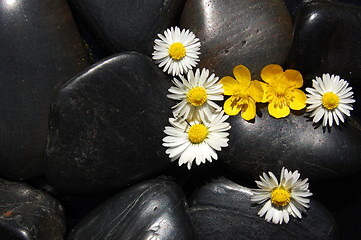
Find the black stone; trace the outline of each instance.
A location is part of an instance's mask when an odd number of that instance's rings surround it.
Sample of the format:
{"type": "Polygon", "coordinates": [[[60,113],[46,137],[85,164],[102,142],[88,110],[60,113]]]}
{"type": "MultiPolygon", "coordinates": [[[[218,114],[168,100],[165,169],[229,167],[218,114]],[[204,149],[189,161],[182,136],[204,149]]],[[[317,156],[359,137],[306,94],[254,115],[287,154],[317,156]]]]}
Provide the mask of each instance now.
{"type": "Polygon", "coordinates": [[[170,26],[177,25],[179,17],[183,7],[185,0],[154,0],[150,1],[146,0],[137,1],[131,0],[110,0],[106,1],[90,0],[70,0],[71,6],[82,16],[84,20],[93,31],[103,46],[111,53],[115,53],[125,51],[135,51],[150,55],[153,50],[154,40],[159,32],[161,33],[170,26]]]}
{"type": "Polygon", "coordinates": [[[65,220],[63,208],[55,199],[39,190],[33,188],[23,183],[13,182],[0,179],[0,236],[1,240],[13,240],[17,239],[26,240],[30,240],[34,239],[39,240],[50,240],[48,239],[61,240],[65,238],[65,220]]]}
{"type": "Polygon", "coordinates": [[[225,0],[221,1],[215,0],[208,0],[202,1],[194,0],[190,0],[186,2],[181,18],[180,26],[191,30],[201,41],[201,50],[200,61],[198,67],[205,68],[215,71],[216,75],[220,77],[231,75],[234,67],[240,64],[246,65],[250,70],[255,79],[259,79],[259,74],[262,68],[271,63],[283,64],[288,55],[292,40],[292,34],[293,24],[288,10],[282,0],[225,0]]]}
{"type": "Polygon", "coordinates": [[[328,181],[325,183],[311,184],[314,197],[321,201],[333,215],[338,224],[340,232],[340,239],[355,240],[361,239],[361,223],[360,219],[361,211],[361,188],[359,187],[361,180],[361,172],[357,173],[338,180],[328,181]]]}
{"type": "Polygon", "coordinates": [[[320,76],[324,73],[336,74],[348,81],[353,89],[356,102],[354,105],[354,111],[350,114],[356,114],[360,119],[361,113],[361,83],[359,80],[361,77],[361,46],[360,42],[361,36],[361,7],[344,4],[328,1],[315,1],[304,5],[303,8],[299,8],[295,22],[294,40],[290,56],[290,63],[291,67],[299,70],[307,81],[305,81],[305,86],[311,86],[312,80],[316,76],[320,76]]]}
{"type": "Polygon", "coordinates": [[[65,213],[66,223],[66,227],[69,231],[75,227],[80,221],[83,218],[100,204],[112,196],[116,194],[116,192],[111,192],[106,194],[88,195],[77,195],[67,194],[56,189],[52,186],[44,176],[42,176],[31,180],[27,182],[30,186],[34,187],[55,198],[60,202],[64,209],[65,213]]]}
{"type": "Polygon", "coordinates": [[[278,224],[268,223],[265,219],[258,216],[257,212],[261,209],[262,205],[256,205],[250,201],[251,192],[250,189],[239,185],[224,178],[220,178],[195,191],[190,201],[190,213],[194,229],[195,239],[206,240],[216,240],[220,239],[224,240],[241,239],[282,239],[286,240],[293,239],[324,239],[326,240],[337,239],[337,232],[335,226],[335,222],[331,214],[315,199],[311,199],[310,204],[310,209],[303,213],[301,220],[290,216],[290,220],[288,224],[278,224]]]}
{"type": "Polygon", "coordinates": [[[59,92],[52,105],[49,122],[50,126],[49,140],[46,152],[45,172],[49,182],[59,189],[69,193],[82,194],[90,194],[109,191],[120,188],[158,174],[171,164],[162,144],[164,126],[169,125],[168,118],[172,116],[171,107],[175,102],[166,97],[172,81],[152,61],[149,57],[138,53],[122,53],[103,60],[68,82],[59,92]]]}
{"type": "Polygon", "coordinates": [[[54,1],[48,0],[44,1],[0,1],[0,44],[1,48],[0,69],[0,110],[1,114],[0,123],[0,176],[13,179],[27,179],[41,174],[43,166],[43,157],[48,131],[48,117],[51,101],[60,86],[86,67],[88,63],[81,39],[67,4],[65,0],[54,1]]]}
{"type": "MultiPolygon", "coordinates": [[[[289,10],[291,14],[292,17],[294,18],[295,15],[297,10],[300,6],[300,5],[304,3],[305,0],[287,0],[283,0],[285,4],[289,10]]],[[[309,0],[306,0],[307,1],[309,0]]]]}
{"type": "Polygon", "coordinates": [[[315,181],[320,181],[330,179],[337,179],[354,173],[360,170],[361,166],[361,130],[359,122],[353,118],[346,119],[346,123],[339,126],[334,126],[330,129],[315,126],[311,120],[300,112],[292,112],[288,117],[281,119],[277,119],[270,116],[266,107],[260,109],[257,116],[253,122],[247,122],[238,115],[227,119],[231,125],[228,148],[220,153],[222,161],[230,170],[253,179],[257,178],[263,172],[271,171],[275,173],[279,173],[283,166],[293,171],[298,169],[305,178],[307,177],[315,181]]]}
{"type": "Polygon", "coordinates": [[[165,180],[148,180],[125,190],[110,199],[95,209],[80,222],[71,232],[68,237],[68,240],[90,240],[94,239],[110,240],[115,239],[130,240],[134,239],[143,240],[151,239],[168,240],[174,239],[181,240],[187,240],[192,239],[192,230],[186,200],[179,186],[172,182],[165,180]]]}
{"type": "Polygon", "coordinates": [[[359,0],[283,0],[285,4],[289,10],[293,18],[295,17],[296,13],[298,8],[301,8],[303,4],[306,4],[311,2],[322,1],[326,1],[339,2],[354,5],[361,5],[361,1],[359,0]]]}

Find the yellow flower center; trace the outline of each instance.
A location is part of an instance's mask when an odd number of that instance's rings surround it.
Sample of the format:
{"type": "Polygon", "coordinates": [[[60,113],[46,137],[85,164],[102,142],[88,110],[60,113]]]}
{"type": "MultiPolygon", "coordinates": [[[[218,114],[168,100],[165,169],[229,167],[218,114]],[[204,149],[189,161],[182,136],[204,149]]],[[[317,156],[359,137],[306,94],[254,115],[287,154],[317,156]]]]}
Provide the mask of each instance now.
{"type": "Polygon", "coordinates": [[[196,125],[191,126],[188,132],[188,138],[191,143],[196,144],[202,143],[204,141],[208,134],[208,129],[202,124],[194,124],[196,125]]]}
{"type": "Polygon", "coordinates": [[[332,110],[338,107],[339,103],[339,98],[335,93],[331,92],[326,92],[322,97],[322,104],[326,109],[331,110],[332,110]]]}
{"type": "Polygon", "coordinates": [[[277,188],[272,191],[271,198],[272,203],[276,205],[277,206],[282,207],[286,205],[291,201],[291,197],[289,192],[286,190],[282,188],[277,188]]]}
{"type": "Polygon", "coordinates": [[[281,108],[284,106],[289,106],[291,101],[293,97],[291,92],[288,87],[280,84],[275,86],[268,85],[265,93],[268,101],[270,101],[272,100],[277,107],[281,108]]]}
{"type": "Polygon", "coordinates": [[[188,93],[186,97],[188,102],[189,103],[194,106],[200,106],[206,102],[207,100],[207,95],[206,90],[202,87],[193,87],[188,93]]]}
{"type": "Polygon", "coordinates": [[[186,50],[183,44],[179,42],[177,42],[172,44],[171,44],[168,50],[169,55],[172,59],[177,60],[179,60],[186,56],[186,50]]]}

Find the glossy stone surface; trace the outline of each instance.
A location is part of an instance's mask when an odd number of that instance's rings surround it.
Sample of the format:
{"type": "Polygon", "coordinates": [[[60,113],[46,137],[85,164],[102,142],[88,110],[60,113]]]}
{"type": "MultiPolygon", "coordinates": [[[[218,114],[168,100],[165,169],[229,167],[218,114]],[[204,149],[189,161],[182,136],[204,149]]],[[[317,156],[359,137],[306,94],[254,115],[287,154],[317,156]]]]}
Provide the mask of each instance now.
{"type": "Polygon", "coordinates": [[[67,194],[54,188],[48,181],[44,176],[30,180],[28,183],[31,186],[42,191],[47,194],[55,198],[60,202],[64,209],[66,220],[66,227],[68,232],[76,226],[80,221],[83,218],[92,210],[115,194],[115,192],[111,192],[106,194],[86,195],[67,194]]]}
{"type": "Polygon", "coordinates": [[[195,234],[195,240],[216,240],[220,239],[224,240],[241,239],[273,239],[273,237],[286,240],[293,239],[297,239],[301,240],[306,239],[337,239],[337,233],[335,227],[335,221],[328,211],[315,199],[311,199],[310,204],[310,209],[305,213],[303,213],[301,220],[291,217],[289,223],[280,225],[267,222],[264,218],[259,217],[257,213],[260,209],[262,205],[255,205],[249,199],[251,195],[250,189],[239,185],[225,178],[220,178],[206,185],[195,192],[190,201],[190,212],[195,234]]]}
{"type": "Polygon", "coordinates": [[[359,230],[361,227],[360,214],[361,216],[361,188],[359,187],[361,180],[361,170],[355,174],[348,176],[344,178],[332,181],[328,181],[324,184],[312,184],[312,189],[314,193],[314,197],[320,200],[331,212],[334,216],[336,221],[337,221],[340,232],[340,239],[355,240],[361,239],[361,234],[359,230]],[[337,192],[337,189],[342,189],[342,192],[348,194],[333,194],[337,192]]]}
{"type": "Polygon", "coordinates": [[[49,123],[50,127],[49,141],[46,152],[45,169],[46,176],[55,187],[65,192],[79,194],[104,192],[120,188],[158,174],[171,164],[162,144],[163,132],[165,126],[169,124],[168,119],[172,114],[170,108],[175,103],[166,97],[172,81],[152,61],[149,57],[136,53],[122,53],[106,59],[94,65],[67,83],[60,91],[52,106],[49,123]]]}
{"type": "Polygon", "coordinates": [[[195,0],[189,0],[185,5],[181,18],[180,26],[184,28],[189,28],[201,41],[201,52],[199,66],[201,68],[207,68],[215,72],[217,76],[221,77],[232,74],[232,70],[236,65],[243,64],[249,68],[255,78],[259,78],[259,74],[262,68],[268,64],[272,63],[283,64],[288,55],[291,44],[292,32],[293,27],[289,12],[282,0],[256,0],[252,1],[244,0],[226,0],[222,1],[212,0],[199,1],[195,0]]]}
{"type": "Polygon", "coordinates": [[[290,56],[291,67],[299,70],[308,81],[305,81],[305,85],[311,85],[311,79],[324,73],[336,74],[349,81],[351,87],[353,87],[356,102],[352,113],[361,118],[361,100],[360,96],[361,88],[361,83],[359,80],[361,76],[361,46],[360,42],[361,34],[361,9],[360,7],[327,1],[314,1],[300,8],[296,18],[295,25],[294,39],[292,49],[290,56]]]}
{"type": "Polygon", "coordinates": [[[135,51],[150,55],[153,50],[154,41],[158,33],[162,33],[166,29],[177,24],[185,0],[140,0],[136,1],[132,0],[110,0],[106,1],[90,0],[70,0],[71,6],[82,16],[84,20],[93,31],[104,47],[111,53],[115,53],[125,51],[135,51]]]}
{"type": "Polygon", "coordinates": [[[291,15],[293,19],[295,15],[297,10],[305,1],[310,1],[308,0],[283,0],[285,4],[289,10],[291,14],[291,15]]]}
{"type": "Polygon", "coordinates": [[[10,240],[21,239],[28,240],[32,239],[41,240],[50,240],[48,239],[61,240],[65,238],[65,220],[63,207],[59,203],[57,200],[39,190],[31,187],[23,183],[13,182],[0,179],[0,238],[3,240],[10,240]]]}
{"type": "Polygon", "coordinates": [[[285,4],[289,10],[293,18],[296,14],[298,8],[301,8],[303,4],[306,4],[312,2],[323,1],[327,1],[338,2],[353,5],[361,5],[361,1],[359,0],[283,0],[285,4]]]}
{"type": "Polygon", "coordinates": [[[131,187],[121,192],[98,207],[83,219],[72,231],[68,236],[68,240],[93,240],[91,239],[114,240],[118,239],[127,240],[137,239],[142,240],[154,239],[161,240],[169,240],[173,239],[182,240],[187,240],[192,239],[192,230],[186,202],[184,195],[179,186],[172,182],[165,180],[160,180],[159,179],[146,181],[131,187]]]}
{"type": "Polygon", "coordinates": [[[60,86],[86,67],[87,63],[85,51],[68,6],[65,0],[55,1],[51,0],[41,1],[32,1],[19,0],[15,1],[0,1],[0,44],[1,48],[0,69],[0,110],[1,114],[0,123],[0,176],[13,179],[26,179],[42,174],[43,154],[45,147],[48,130],[48,117],[51,101],[60,86]]]}
{"type": "Polygon", "coordinates": [[[267,111],[267,107],[261,109],[253,122],[248,122],[244,120],[239,116],[230,117],[228,121],[231,125],[228,148],[223,151],[221,158],[230,170],[253,179],[257,178],[263,172],[271,171],[275,173],[280,172],[283,166],[291,170],[298,170],[302,173],[304,178],[308,177],[314,181],[319,181],[329,179],[336,179],[356,172],[360,170],[361,162],[361,130],[359,122],[352,118],[348,118],[346,124],[341,125],[340,127],[334,126],[329,130],[314,126],[312,121],[300,112],[292,112],[288,117],[281,119],[277,119],[270,116],[267,111]]]}

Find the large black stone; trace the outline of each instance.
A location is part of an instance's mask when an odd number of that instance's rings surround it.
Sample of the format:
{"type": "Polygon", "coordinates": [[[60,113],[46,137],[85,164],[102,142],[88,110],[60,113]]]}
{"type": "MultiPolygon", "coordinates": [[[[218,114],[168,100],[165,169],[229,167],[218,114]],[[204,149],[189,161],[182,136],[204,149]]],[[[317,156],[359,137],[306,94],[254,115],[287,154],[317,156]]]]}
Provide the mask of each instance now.
{"type": "Polygon", "coordinates": [[[39,190],[32,188],[26,184],[8,181],[0,179],[0,236],[1,240],[13,240],[17,239],[22,240],[50,240],[48,239],[61,240],[65,238],[65,220],[63,208],[55,199],[39,190]]]}
{"type": "Polygon", "coordinates": [[[0,175],[12,179],[26,179],[42,174],[43,155],[48,131],[48,116],[51,101],[60,86],[86,67],[88,63],[83,45],[67,4],[65,0],[26,1],[0,1],[0,44],[1,48],[0,69],[0,110],[1,114],[0,123],[0,175]]]}
{"type": "Polygon", "coordinates": [[[281,168],[285,167],[291,170],[300,170],[304,177],[308,177],[313,181],[317,181],[340,178],[359,171],[361,167],[361,128],[359,122],[353,118],[348,118],[346,124],[342,124],[340,127],[334,126],[330,129],[324,129],[321,127],[316,127],[310,119],[298,112],[292,112],[288,117],[281,119],[276,119],[270,116],[266,108],[261,108],[253,123],[244,120],[239,116],[235,116],[228,119],[228,121],[231,125],[228,148],[221,152],[221,157],[222,161],[230,170],[253,179],[257,178],[263,172],[271,171],[275,173],[280,172],[281,168]]]}
{"type": "Polygon", "coordinates": [[[359,187],[361,180],[361,172],[357,173],[338,180],[328,181],[325,183],[311,184],[314,197],[324,204],[334,216],[336,221],[337,221],[340,232],[340,239],[355,240],[361,239],[361,223],[360,219],[361,211],[361,188],[359,187]]]}
{"type": "Polygon", "coordinates": [[[272,63],[283,64],[288,55],[292,40],[292,33],[293,25],[289,12],[284,4],[282,0],[224,0],[220,1],[216,0],[208,0],[202,1],[194,0],[190,0],[186,2],[181,18],[180,26],[191,30],[201,41],[201,52],[199,66],[201,68],[206,68],[215,71],[216,75],[221,77],[231,75],[234,67],[240,64],[246,65],[250,70],[255,78],[259,79],[259,74],[262,68],[268,64],[272,63]]]}
{"type": "Polygon", "coordinates": [[[68,236],[68,240],[96,240],[100,239],[105,240],[114,240],[118,239],[127,240],[131,240],[135,239],[142,240],[154,239],[161,240],[191,240],[193,234],[185,198],[179,186],[172,182],[165,180],[149,180],[128,188],[110,199],[95,209],[80,222],[72,231],[68,236]]]}
{"type": "Polygon", "coordinates": [[[184,4],[185,0],[143,0],[139,1],[129,0],[110,0],[106,1],[90,0],[69,0],[75,11],[78,11],[88,25],[96,35],[103,46],[111,53],[115,53],[123,51],[135,51],[150,55],[153,50],[154,41],[158,33],[162,33],[167,28],[174,25],[178,25],[178,20],[184,4]]]}
{"type": "Polygon", "coordinates": [[[222,240],[245,239],[249,240],[256,239],[285,239],[283,240],[296,239],[302,240],[307,239],[322,239],[326,240],[337,239],[337,234],[333,217],[320,203],[313,199],[310,202],[310,209],[302,215],[302,219],[297,219],[291,216],[288,224],[278,224],[268,223],[265,219],[258,216],[257,213],[260,209],[262,205],[256,205],[252,203],[250,199],[251,193],[250,189],[239,185],[224,178],[220,178],[195,191],[190,201],[190,213],[194,229],[195,239],[204,240],[222,240]]]}
{"type": "Polygon", "coordinates": [[[290,63],[291,67],[299,70],[307,81],[305,81],[305,85],[310,87],[312,79],[325,73],[336,74],[348,81],[353,89],[356,101],[354,105],[354,111],[350,113],[361,117],[361,80],[361,46],[360,42],[361,36],[361,7],[354,6],[330,1],[315,1],[303,5],[297,13],[295,21],[294,39],[292,49],[290,55],[290,63]]]}
{"type": "Polygon", "coordinates": [[[357,5],[361,5],[361,1],[359,0],[283,0],[285,4],[289,10],[293,18],[295,17],[296,13],[298,8],[301,8],[303,4],[305,4],[309,3],[313,1],[327,1],[340,2],[348,4],[357,5]]]}
{"type": "Polygon", "coordinates": [[[156,175],[170,165],[170,161],[162,144],[164,126],[169,125],[168,120],[171,115],[171,108],[173,101],[166,97],[172,81],[152,61],[149,57],[136,53],[122,53],[103,60],[68,82],[59,92],[52,105],[50,116],[50,134],[46,152],[45,173],[50,182],[57,188],[69,193],[98,193],[120,188],[151,176],[156,175]]]}

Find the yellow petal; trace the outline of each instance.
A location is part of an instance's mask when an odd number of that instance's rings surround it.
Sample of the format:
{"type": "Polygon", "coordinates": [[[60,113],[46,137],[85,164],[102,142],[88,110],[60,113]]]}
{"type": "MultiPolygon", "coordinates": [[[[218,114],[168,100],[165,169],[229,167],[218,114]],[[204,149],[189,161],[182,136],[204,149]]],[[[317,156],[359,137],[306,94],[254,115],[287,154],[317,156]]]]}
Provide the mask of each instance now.
{"type": "Polygon", "coordinates": [[[291,69],[289,69],[285,71],[285,77],[290,81],[291,85],[295,87],[295,88],[299,88],[303,86],[303,79],[301,73],[299,71],[291,69]]]}
{"type": "Polygon", "coordinates": [[[228,76],[221,78],[220,82],[223,86],[224,91],[224,95],[233,95],[237,92],[238,92],[240,87],[238,82],[233,78],[228,76]]]}
{"type": "Polygon", "coordinates": [[[275,108],[275,104],[271,102],[268,106],[268,110],[270,115],[276,118],[282,118],[288,116],[290,112],[290,108],[287,106],[283,106],[282,108],[276,107],[275,108]]]}
{"type": "Polygon", "coordinates": [[[268,65],[262,69],[261,73],[261,77],[266,83],[270,83],[271,84],[276,81],[276,82],[284,76],[284,73],[282,67],[278,65],[274,64],[270,64],[268,65]]]}
{"type": "Polygon", "coordinates": [[[226,100],[224,104],[224,109],[225,113],[231,116],[237,115],[241,110],[241,105],[237,104],[239,102],[237,102],[235,97],[232,96],[226,100]]]}
{"type": "Polygon", "coordinates": [[[253,80],[255,81],[252,81],[251,86],[249,88],[249,93],[252,98],[257,102],[261,102],[263,98],[264,92],[263,88],[261,84],[262,83],[257,80],[253,80]]]}
{"type": "Polygon", "coordinates": [[[290,108],[294,110],[299,110],[303,109],[306,105],[307,96],[306,95],[304,92],[298,89],[294,89],[293,92],[293,98],[291,102],[290,103],[290,108]]]}
{"type": "Polygon", "coordinates": [[[246,67],[243,65],[238,65],[233,69],[233,73],[236,78],[236,80],[240,83],[241,87],[247,89],[251,83],[251,74],[247,67],[246,67]]]}
{"type": "Polygon", "coordinates": [[[268,84],[261,82],[259,82],[263,90],[263,96],[260,102],[264,103],[268,102],[267,96],[266,93],[267,88],[268,84]]]}
{"type": "Polygon", "coordinates": [[[247,106],[243,112],[242,110],[242,115],[241,113],[242,118],[248,121],[255,118],[256,114],[256,105],[254,101],[252,100],[254,99],[249,98],[249,101],[247,106]]]}

